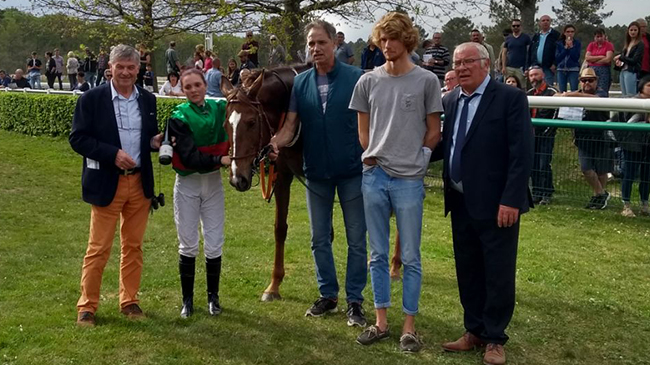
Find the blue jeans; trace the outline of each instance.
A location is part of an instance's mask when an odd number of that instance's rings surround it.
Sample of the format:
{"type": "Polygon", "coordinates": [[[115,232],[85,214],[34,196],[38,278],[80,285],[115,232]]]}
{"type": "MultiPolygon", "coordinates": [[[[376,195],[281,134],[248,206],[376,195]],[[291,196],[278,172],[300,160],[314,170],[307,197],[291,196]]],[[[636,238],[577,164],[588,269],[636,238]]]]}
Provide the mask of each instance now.
{"type": "Polygon", "coordinates": [[[545,198],[551,198],[554,192],[553,178],[551,166],[555,139],[554,135],[545,136],[543,135],[535,135],[535,150],[532,173],[531,172],[532,184],[532,194],[534,197],[545,198]]]}
{"type": "Polygon", "coordinates": [[[421,290],[422,274],[420,251],[424,193],[423,179],[407,179],[390,177],[379,165],[363,172],[363,181],[362,188],[367,226],[370,245],[370,271],[375,308],[388,308],[391,304],[390,296],[389,253],[390,221],[391,212],[395,213],[401,246],[401,257],[404,269],[403,284],[403,311],[408,315],[415,315],[418,311],[418,304],[421,290]]]}
{"type": "Polygon", "coordinates": [[[622,96],[633,96],[637,94],[637,74],[626,70],[620,71],[620,87],[621,85],[622,96]]]}
{"type": "Polygon", "coordinates": [[[306,184],[308,188],[306,192],[308,212],[311,224],[311,246],[314,259],[317,279],[321,296],[327,298],[334,299],[338,298],[339,288],[332,250],[332,213],[335,193],[336,189],[343,213],[348,249],[346,280],[346,289],[347,301],[362,303],[364,299],[362,293],[367,281],[366,225],[364,217],[364,207],[361,192],[361,175],[350,178],[318,181],[314,180],[307,180],[306,184]]]}
{"type": "Polygon", "coordinates": [[[650,194],[650,147],[644,146],[643,151],[636,152],[625,150],[623,154],[625,163],[624,164],[623,178],[621,184],[621,190],[622,200],[625,202],[630,202],[632,189],[633,184],[635,180],[637,171],[640,169],[639,182],[639,188],[640,200],[643,202],[647,202],[650,194]]]}
{"type": "Polygon", "coordinates": [[[560,92],[567,92],[567,82],[568,82],[572,91],[577,91],[579,82],[579,71],[558,71],[557,74],[558,83],[558,87],[560,92]]]}
{"type": "Polygon", "coordinates": [[[545,81],[548,86],[553,87],[555,80],[555,75],[553,71],[549,68],[543,68],[543,70],[545,77],[544,76],[545,81]]]}
{"type": "Polygon", "coordinates": [[[40,72],[30,72],[28,76],[28,80],[30,85],[32,89],[41,89],[41,76],[40,72]]]}
{"type": "Polygon", "coordinates": [[[85,72],[84,77],[85,81],[89,83],[90,88],[94,88],[96,86],[95,84],[97,76],[98,75],[94,72],[85,72]]]}

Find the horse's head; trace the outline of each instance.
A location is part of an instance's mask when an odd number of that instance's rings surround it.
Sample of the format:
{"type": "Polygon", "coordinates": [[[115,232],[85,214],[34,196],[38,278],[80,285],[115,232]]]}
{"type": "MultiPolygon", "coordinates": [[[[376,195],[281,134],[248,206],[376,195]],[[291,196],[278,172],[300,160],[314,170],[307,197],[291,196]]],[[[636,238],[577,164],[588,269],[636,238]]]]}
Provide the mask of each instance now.
{"type": "Polygon", "coordinates": [[[263,108],[257,97],[264,80],[264,71],[262,70],[247,90],[240,87],[235,88],[226,77],[222,75],[221,90],[228,100],[225,127],[231,142],[232,158],[229,183],[239,191],[247,191],[251,186],[253,171],[253,163],[263,147],[269,143],[272,132],[263,108]]]}

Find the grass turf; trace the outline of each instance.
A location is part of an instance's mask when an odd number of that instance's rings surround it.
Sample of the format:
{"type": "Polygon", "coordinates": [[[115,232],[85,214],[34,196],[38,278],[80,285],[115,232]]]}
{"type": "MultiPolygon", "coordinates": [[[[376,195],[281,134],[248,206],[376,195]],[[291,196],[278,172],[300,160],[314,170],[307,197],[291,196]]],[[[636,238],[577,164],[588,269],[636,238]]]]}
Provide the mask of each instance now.
{"type": "MultiPolygon", "coordinates": [[[[105,271],[97,327],[89,329],[75,327],[81,263],[86,247],[90,207],[80,200],[81,157],[73,153],[65,139],[30,137],[0,130],[0,302],[0,364],[194,364],[198,363],[241,364],[377,364],[481,364],[481,353],[443,354],[439,343],[462,335],[462,313],[457,291],[449,220],[442,215],[442,196],[438,189],[429,190],[426,197],[422,250],[424,278],[417,327],[426,344],[423,353],[407,356],[397,351],[401,321],[401,284],[392,285],[393,308],[388,312],[393,331],[392,339],[367,348],[353,342],[360,331],[346,327],[344,312],[317,319],[302,316],[318,295],[309,242],[309,224],[302,185],[294,183],[290,211],[290,225],[286,250],[286,278],[281,290],[284,300],[265,304],[258,301],[269,280],[274,247],[272,231],[274,206],[261,200],[259,188],[243,194],[226,185],[226,236],[221,291],[224,313],[216,318],[209,317],[206,310],[204,267],[198,263],[195,302],[197,311],[190,320],[180,320],[180,287],[177,270],[177,244],[171,202],[174,175],[168,167],[162,173],[162,188],[169,204],[151,216],[144,243],[144,267],[140,297],[147,319],[131,323],[119,314],[117,294],[119,247],[117,239],[105,271]]],[[[554,205],[538,208],[523,217],[518,257],[517,306],[508,332],[511,338],[506,348],[509,364],[648,364],[650,325],[649,218],[626,219],[618,216],[618,210],[586,211],[578,205],[554,205]]],[[[344,295],[345,244],[340,208],[335,206],[335,254],[342,299],[344,295]]],[[[368,317],[373,320],[370,284],[364,292],[368,317]]]]}

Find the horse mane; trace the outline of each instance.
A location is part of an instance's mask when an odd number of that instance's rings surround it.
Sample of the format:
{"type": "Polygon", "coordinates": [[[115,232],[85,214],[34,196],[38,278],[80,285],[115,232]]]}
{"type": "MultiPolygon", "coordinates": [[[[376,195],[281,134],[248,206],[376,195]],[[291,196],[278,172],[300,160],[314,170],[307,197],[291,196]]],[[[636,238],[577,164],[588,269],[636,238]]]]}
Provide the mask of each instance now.
{"type": "Polygon", "coordinates": [[[278,72],[278,73],[291,70],[293,72],[295,69],[295,72],[300,73],[304,71],[313,67],[313,63],[309,62],[307,63],[294,63],[290,65],[274,67],[270,68],[260,68],[251,70],[251,77],[255,79],[261,74],[263,70],[267,73],[270,72],[278,72]]]}

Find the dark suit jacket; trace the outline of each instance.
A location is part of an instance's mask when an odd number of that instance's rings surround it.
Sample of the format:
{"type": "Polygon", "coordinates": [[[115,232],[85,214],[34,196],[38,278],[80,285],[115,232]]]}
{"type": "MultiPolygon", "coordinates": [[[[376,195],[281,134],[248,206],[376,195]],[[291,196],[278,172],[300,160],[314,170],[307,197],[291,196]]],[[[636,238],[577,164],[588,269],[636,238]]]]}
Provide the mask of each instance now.
{"type": "MultiPolygon", "coordinates": [[[[111,89],[110,84],[103,84],[86,92],[78,99],[74,115],[69,141],[74,151],[83,156],[82,185],[83,200],[91,204],[99,206],[106,206],[111,203],[115,195],[119,178],[119,170],[115,164],[115,158],[121,146],[111,95],[111,89]],[[87,157],[99,162],[99,169],[87,168],[87,157]]],[[[147,91],[138,87],[140,95],[138,101],[142,119],[141,148],[141,175],[144,194],[146,198],[152,198],[154,191],[154,184],[150,140],[157,134],[156,101],[155,96],[147,91]]]]}
{"type": "MultiPolygon", "coordinates": [[[[479,106],[469,129],[462,152],[461,168],[463,190],[467,209],[472,218],[479,220],[496,219],[500,205],[518,208],[521,214],[527,212],[532,205],[532,198],[528,187],[528,183],[532,168],[534,151],[534,136],[527,99],[524,92],[516,88],[491,80],[481,98],[479,106]]],[[[449,174],[449,163],[453,133],[458,103],[461,88],[458,87],[443,98],[443,102],[445,118],[442,141],[437,147],[438,156],[444,156],[444,168],[443,173],[445,197],[445,215],[451,210],[449,195],[452,189],[449,174]]]]}
{"type": "Polygon", "coordinates": [[[551,28],[550,33],[547,37],[544,46],[542,63],[540,64],[537,59],[537,52],[540,42],[540,33],[538,32],[533,35],[531,45],[528,51],[528,60],[527,67],[537,65],[545,68],[549,68],[556,63],[556,44],[560,37],[560,33],[554,29],[551,28]]]}

